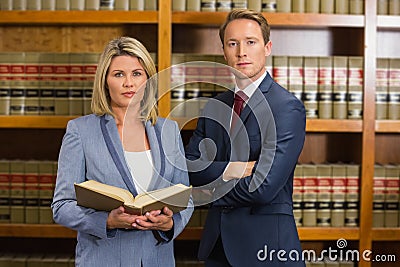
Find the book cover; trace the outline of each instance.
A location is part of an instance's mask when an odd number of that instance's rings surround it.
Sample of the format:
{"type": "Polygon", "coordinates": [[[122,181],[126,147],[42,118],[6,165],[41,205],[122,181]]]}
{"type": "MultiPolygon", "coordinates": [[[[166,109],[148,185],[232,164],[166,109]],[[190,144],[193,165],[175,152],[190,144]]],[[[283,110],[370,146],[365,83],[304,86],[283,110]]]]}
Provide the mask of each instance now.
{"type": "Polygon", "coordinates": [[[0,223],[10,223],[10,165],[8,160],[0,160],[0,223]]]}
{"type": "Polygon", "coordinates": [[[333,56],[333,119],[347,119],[347,78],[348,68],[347,70],[348,63],[347,57],[343,56],[333,56]]]}
{"type": "Polygon", "coordinates": [[[303,183],[304,181],[303,187],[304,191],[303,192],[303,226],[308,227],[315,227],[317,224],[317,195],[318,191],[317,182],[317,169],[316,165],[310,164],[302,164],[303,174],[303,183]]]}
{"type": "Polygon", "coordinates": [[[380,120],[387,119],[388,103],[388,92],[389,82],[388,84],[389,78],[389,58],[377,58],[376,75],[376,87],[375,91],[376,95],[375,97],[376,113],[376,119],[380,120]]]}
{"type": "Polygon", "coordinates": [[[332,200],[331,223],[331,227],[343,227],[345,224],[345,207],[346,185],[346,169],[345,165],[341,164],[332,164],[332,200]]]}
{"type": "Polygon", "coordinates": [[[39,162],[31,160],[24,163],[25,173],[24,193],[25,201],[25,223],[34,224],[39,224],[39,162]]]}
{"type": "Polygon", "coordinates": [[[346,195],[345,199],[346,203],[345,216],[345,226],[350,227],[357,227],[359,223],[359,187],[360,183],[359,182],[360,170],[359,165],[353,164],[346,164],[346,195]]]}
{"type": "Polygon", "coordinates": [[[9,78],[11,74],[9,58],[9,53],[5,52],[0,52],[0,115],[9,115],[10,109],[10,98],[11,94],[10,87],[10,83],[9,78]]]}
{"type": "Polygon", "coordinates": [[[166,206],[175,213],[187,208],[191,192],[191,187],[179,184],[141,194],[140,194],[135,197],[127,190],[105,184],[93,180],[89,180],[75,185],[74,183],[77,201],[77,205],[100,210],[110,211],[123,205],[128,213],[133,214],[140,215],[152,210],[160,210],[166,206]]]}
{"type": "Polygon", "coordinates": [[[50,161],[40,161],[39,164],[39,224],[49,224],[53,223],[53,216],[51,206],[54,191],[56,176],[56,172],[55,168],[56,162],[50,161]]]}
{"type": "Polygon", "coordinates": [[[363,57],[348,57],[348,95],[347,93],[348,101],[348,110],[347,119],[362,119],[362,114],[363,92],[363,57]]]}
{"type": "Polygon", "coordinates": [[[332,179],[332,169],[331,165],[327,164],[317,164],[317,192],[318,190],[317,197],[317,226],[322,227],[331,227],[331,201],[332,179]]]}
{"type": "Polygon", "coordinates": [[[55,73],[54,66],[54,53],[40,53],[39,60],[39,86],[40,98],[39,96],[40,115],[54,115],[55,111],[55,102],[54,77],[55,73]]]}
{"type": "Polygon", "coordinates": [[[388,114],[388,119],[395,120],[399,120],[400,118],[400,58],[391,58],[389,62],[389,91],[388,114]]]}
{"type": "Polygon", "coordinates": [[[16,160],[10,162],[10,223],[25,223],[25,196],[24,189],[25,177],[24,162],[22,161],[16,160]]]}
{"type": "Polygon", "coordinates": [[[385,191],[385,177],[386,175],[384,166],[376,164],[374,167],[373,188],[373,227],[384,227],[384,211],[385,191]]]}
{"type": "Polygon", "coordinates": [[[334,5],[334,0],[322,0],[320,4],[320,13],[327,14],[333,14],[335,12],[334,5]]]}
{"type": "Polygon", "coordinates": [[[384,224],[385,227],[399,227],[399,197],[400,179],[399,175],[400,175],[398,166],[392,165],[386,164],[388,165],[384,165],[385,171],[385,206],[384,210],[385,215],[384,224]]]}
{"type": "Polygon", "coordinates": [[[287,89],[300,100],[302,100],[303,90],[303,79],[304,75],[303,66],[303,57],[298,56],[290,56],[288,59],[288,71],[289,75],[288,80],[288,85],[287,89]]]}
{"type": "Polygon", "coordinates": [[[305,12],[308,13],[320,13],[320,1],[318,0],[306,0],[305,3],[305,12]]]}
{"type": "Polygon", "coordinates": [[[333,84],[332,76],[333,72],[332,63],[332,57],[319,57],[318,60],[318,114],[320,119],[331,119],[333,110],[333,98],[332,82],[333,84]]]}
{"type": "Polygon", "coordinates": [[[318,57],[304,57],[304,86],[302,99],[305,107],[306,113],[307,118],[319,118],[318,103],[318,57]]]}

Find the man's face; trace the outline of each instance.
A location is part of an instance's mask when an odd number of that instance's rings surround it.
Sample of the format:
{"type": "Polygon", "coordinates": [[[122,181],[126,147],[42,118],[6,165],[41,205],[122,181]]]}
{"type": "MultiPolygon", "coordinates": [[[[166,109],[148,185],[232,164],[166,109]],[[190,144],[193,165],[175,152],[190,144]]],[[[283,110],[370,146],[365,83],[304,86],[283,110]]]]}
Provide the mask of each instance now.
{"type": "Polygon", "coordinates": [[[257,80],[265,71],[266,56],[269,56],[271,52],[272,42],[264,43],[261,28],[257,22],[249,19],[236,19],[229,23],[225,29],[224,42],[224,56],[228,65],[237,70],[253,81],[257,80]]]}

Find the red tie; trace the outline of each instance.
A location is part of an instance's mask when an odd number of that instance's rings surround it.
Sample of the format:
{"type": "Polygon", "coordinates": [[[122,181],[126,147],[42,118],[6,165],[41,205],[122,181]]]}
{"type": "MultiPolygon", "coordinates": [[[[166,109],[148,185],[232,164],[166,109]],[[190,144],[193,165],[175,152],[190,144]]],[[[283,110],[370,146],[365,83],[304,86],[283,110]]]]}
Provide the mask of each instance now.
{"type": "Polygon", "coordinates": [[[234,105],[233,107],[234,111],[237,115],[238,116],[233,115],[232,118],[231,129],[233,129],[236,123],[239,116],[240,116],[241,112],[243,109],[243,105],[246,100],[247,102],[248,97],[243,91],[239,91],[235,94],[234,101],[234,105]]]}

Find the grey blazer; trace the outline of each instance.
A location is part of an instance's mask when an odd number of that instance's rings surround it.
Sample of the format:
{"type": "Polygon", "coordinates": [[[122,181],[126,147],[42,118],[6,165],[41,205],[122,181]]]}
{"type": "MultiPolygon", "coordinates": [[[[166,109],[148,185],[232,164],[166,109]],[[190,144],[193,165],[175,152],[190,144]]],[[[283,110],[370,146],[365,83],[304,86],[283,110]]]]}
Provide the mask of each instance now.
{"type": "MultiPolygon", "coordinates": [[[[159,243],[151,231],[125,230],[120,229],[106,230],[106,223],[108,212],[98,211],[91,209],[77,206],[74,188],[74,183],[79,183],[89,179],[95,180],[115,186],[128,189],[127,185],[122,178],[107,148],[100,126],[100,117],[92,114],[69,121],[59,154],[57,178],[52,207],[55,222],[77,231],[76,266],[94,267],[103,266],[159,266],[175,266],[172,240],[181,233],[193,212],[192,201],[188,208],[173,216],[174,223],[173,236],[160,233],[165,241],[159,243]]],[[[150,190],[165,187],[175,183],[189,184],[181,137],[176,122],[160,118],[154,127],[148,121],[145,126],[151,149],[155,171],[150,184],[150,190]],[[156,131],[155,126],[160,130],[156,131]]],[[[105,128],[112,140],[115,148],[125,170],[131,180],[130,172],[126,163],[122,145],[113,116],[105,115],[105,128]]],[[[130,187],[135,189],[132,181],[130,187]]]]}

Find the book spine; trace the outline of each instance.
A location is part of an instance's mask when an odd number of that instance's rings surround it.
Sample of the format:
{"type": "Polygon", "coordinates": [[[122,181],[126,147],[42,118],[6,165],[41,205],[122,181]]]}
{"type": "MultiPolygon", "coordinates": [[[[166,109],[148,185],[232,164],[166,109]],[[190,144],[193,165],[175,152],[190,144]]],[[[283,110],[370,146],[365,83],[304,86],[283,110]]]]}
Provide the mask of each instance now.
{"type": "Polygon", "coordinates": [[[230,0],[217,0],[216,3],[216,11],[223,12],[228,12],[232,10],[232,1],[230,0]]]}
{"type": "Polygon", "coordinates": [[[26,10],[27,4],[27,0],[13,0],[13,10],[19,10],[23,11],[26,10]]]}
{"type": "Polygon", "coordinates": [[[42,10],[50,10],[54,11],[55,9],[55,0],[41,0],[41,6],[42,10]]]}
{"type": "Polygon", "coordinates": [[[395,120],[396,120],[400,119],[400,58],[395,58],[397,59],[390,59],[389,64],[389,92],[388,113],[388,119],[395,120]]]}
{"type": "Polygon", "coordinates": [[[292,3],[292,12],[295,13],[304,13],[305,11],[305,0],[293,0],[292,3]]]}
{"type": "Polygon", "coordinates": [[[129,0],[115,0],[114,7],[115,10],[125,10],[125,11],[129,10],[129,0]]]}
{"type": "Polygon", "coordinates": [[[9,161],[5,160],[0,160],[0,223],[10,223],[10,165],[9,161]]]}
{"type": "Polygon", "coordinates": [[[348,74],[347,67],[347,57],[341,56],[334,56],[333,59],[333,119],[347,119],[347,72],[348,74]]]}
{"type": "Polygon", "coordinates": [[[100,10],[113,10],[114,8],[114,0],[100,0],[100,10]]]}
{"type": "Polygon", "coordinates": [[[10,223],[25,223],[25,205],[24,200],[25,196],[24,191],[25,173],[24,168],[24,162],[20,161],[11,161],[10,164],[10,223]]]}
{"type": "Polygon", "coordinates": [[[319,115],[318,113],[320,119],[332,119],[333,104],[332,77],[333,72],[332,65],[332,57],[319,57],[318,60],[318,109],[319,115]]]}
{"type": "Polygon", "coordinates": [[[302,99],[306,110],[306,118],[318,118],[319,114],[318,113],[318,57],[304,57],[304,90],[302,99]]]}
{"type": "Polygon", "coordinates": [[[262,8],[262,1],[260,0],[248,0],[248,9],[250,9],[254,10],[258,12],[261,12],[262,8]]]}
{"type": "Polygon", "coordinates": [[[389,0],[389,15],[400,15],[400,1],[396,0],[389,0]]]}
{"type": "Polygon", "coordinates": [[[303,194],[304,190],[303,186],[304,182],[303,173],[301,164],[297,164],[294,172],[293,185],[293,213],[296,224],[298,227],[303,225],[303,194]]]}
{"type": "Polygon", "coordinates": [[[70,10],[70,1],[68,0],[56,0],[56,7],[55,5],[56,10],[70,10]]]}
{"type": "Polygon", "coordinates": [[[10,82],[8,78],[9,77],[11,76],[9,57],[7,52],[0,52],[0,115],[9,115],[10,111],[10,99],[11,95],[10,86],[10,82]]]}
{"type": "Polygon", "coordinates": [[[28,0],[26,4],[27,4],[26,9],[29,10],[41,10],[41,0],[28,0]]]}
{"type": "Polygon", "coordinates": [[[198,117],[200,109],[199,102],[198,98],[200,90],[200,83],[196,82],[194,82],[185,85],[185,104],[184,102],[185,108],[185,117],[190,118],[198,117]]]}
{"type": "Polygon", "coordinates": [[[186,1],[184,0],[172,0],[172,11],[185,11],[186,9],[186,1]]]}
{"type": "Polygon", "coordinates": [[[8,59],[12,60],[10,66],[11,75],[10,76],[10,115],[23,115],[25,107],[25,98],[26,92],[24,79],[25,73],[25,55],[22,51],[21,53],[16,52],[8,59]]]}
{"type": "Polygon", "coordinates": [[[389,83],[388,85],[389,67],[389,59],[385,58],[377,58],[376,77],[376,94],[375,98],[376,110],[376,119],[380,120],[387,119],[388,101],[388,91],[389,83]]]}
{"type": "Polygon", "coordinates": [[[40,98],[39,102],[40,108],[40,115],[54,115],[55,111],[55,100],[54,102],[55,97],[54,82],[53,78],[55,73],[54,68],[54,53],[40,53],[39,74],[40,78],[39,80],[39,84],[40,98]]]}
{"type": "Polygon", "coordinates": [[[246,0],[232,0],[232,9],[247,9],[248,7],[248,1],[246,0]]]}
{"type": "Polygon", "coordinates": [[[201,11],[208,12],[212,12],[216,11],[216,0],[201,0],[201,11]]]}
{"type": "Polygon", "coordinates": [[[288,56],[273,56],[272,60],[273,62],[273,74],[274,80],[284,88],[288,88],[288,56]]]}
{"type": "Polygon", "coordinates": [[[56,162],[48,161],[41,161],[39,164],[39,224],[48,224],[53,223],[53,219],[51,207],[52,200],[54,189],[55,184],[56,174],[55,166],[56,162]]]}
{"type": "Polygon", "coordinates": [[[35,224],[39,224],[39,170],[38,166],[39,162],[35,161],[27,161],[24,163],[25,171],[24,195],[25,197],[25,223],[35,224]]]}
{"type": "Polygon", "coordinates": [[[300,100],[302,100],[303,88],[303,79],[304,75],[303,62],[303,57],[295,57],[292,56],[288,57],[288,85],[287,89],[300,100]]]}
{"type": "Polygon", "coordinates": [[[321,13],[326,14],[331,14],[335,13],[335,11],[334,7],[335,1],[333,0],[324,0],[319,4],[321,5],[320,8],[321,13]]]}
{"type": "Polygon", "coordinates": [[[13,10],[13,0],[1,0],[0,3],[0,10],[6,11],[10,11],[13,10]]]}
{"type": "Polygon", "coordinates": [[[85,8],[85,1],[81,0],[70,0],[70,10],[84,10],[85,8]]]}
{"type": "Polygon", "coordinates": [[[273,62],[272,58],[273,58],[272,56],[268,56],[267,58],[266,56],[266,61],[265,66],[266,70],[273,79],[273,62]]]}
{"type": "Polygon", "coordinates": [[[329,227],[331,224],[331,207],[332,175],[332,169],[330,165],[326,164],[317,164],[317,186],[318,190],[317,199],[317,226],[322,227],[329,227]]]}
{"type": "Polygon", "coordinates": [[[157,10],[157,0],[145,0],[144,3],[144,10],[153,10],[153,11],[157,10]]]}
{"type": "Polygon", "coordinates": [[[69,53],[70,74],[70,78],[69,99],[69,115],[84,115],[83,107],[84,87],[83,83],[84,75],[84,69],[82,57],[82,54],[78,53],[69,53]]]}
{"type": "Polygon", "coordinates": [[[349,12],[349,0],[335,0],[335,14],[348,14],[349,12]]]}
{"type": "Polygon", "coordinates": [[[305,12],[308,13],[320,13],[320,1],[318,0],[306,0],[305,3],[305,12]]]}
{"type": "Polygon", "coordinates": [[[346,169],[344,165],[340,164],[332,164],[332,201],[331,224],[332,227],[343,227],[345,224],[345,205],[346,183],[346,169]]]}
{"type": "Polygon", "coordinates": [[[84,114],[88,114],[92,113],[91,110],[91,102],[93,87],[94,80],[98,62],[99,58],[99,54],[95,53],[85,53],[83,56],[84,72],[83,85],[84,89],[83,104],[83,110],[84,114]]]}
{"type": "Polygon", "coordinates": [[[55,56],[55,66],[54,64],[55,78],[54,86],[55,92],[55,115],[69,115],[69,85],[70,81],[69,74],[70,76],[69,57],[69,53],[56,53],[55,56]]]}
{"type": "Polygon", "coordinates": [[[303,226],[308,227],[313,227],[317,225],[317,195],[318,191],[317,184],[317,169],[315,165],[309,164],[303,164],[302,168],[303,168],[304,185],[303,188],[304,189],[303,196],[303,226]]]}
{"type": "Polygon", "coordinates": [[[186,10],[189,11],[201,11],[201,0],[187,0],[186,3],[186,10]]]}
{"type": "MultiPolygon", "coordinates": [[[[88,10],[99,10],[100,8],[100,0],[85,0],[85,9],[88,10]]],[[[138,1],[140,0],[136,0],[138,1]]]]}
{"type": "Polygon", "coordinates": [[[385,189],[385,168],[381,165],[375,165],[374,169],[373,186],[373,227],[384,227],[384,211],[385,189]]]}
{"type": "Polygon", "coordinates": [[[384,225],[386,227],[399,227],[399,191],[400,185],[399,170],[397,166],[393,165],[384,165],[385,171],[385,192],[384,225]]]}
{"type": "Polygon", "coordinates": [[[348,110],[347,119],[361,119],[362,117],[363,88],[363,57],[349,57],[348,60],[348,110]]]}
{"type": "Polygon", "coordinates": [[[276,12],[277,5],[277,1],[275,0],[262,0],[262,4],[261,6],[262,12],[276,12]]]}
{"type": "Polygon", "coordinates": [[[40,107],[39,99],[40,95],[39,90],[39,74],[40,70],[39,65],[39,53],[33,52],[25,52],[25,83],[26,91],[25,110],[24,115],[39,115],[40,107]]]}
{"type": "Polygon", "coordinates": [[[380,15],[388,15],[388,4],[389,0],[377,0],[377,11],[378,9],[377,14],[380,15]]]}
{"type": "Polygon", "coordinates": [[[358,226],[359,222],[359,184],[360,186],[359,179],[359,165],[346,165],[346,199],[345,222],[345,226],[350,227],[354,227],[358,226]]]}
{"type": "Polygon", "coordinates": [[[351,14],[360,15],[364,13],[364,0],[349,0],[349,14],[351,14]]]}
{"type": "Polygon", "coordinates": [[[290,13],[292,10],[292,6],[291,0],[277,0],[276,3],[276,11],[279,12],[286,13],[290,13]]]}

